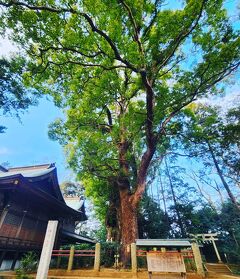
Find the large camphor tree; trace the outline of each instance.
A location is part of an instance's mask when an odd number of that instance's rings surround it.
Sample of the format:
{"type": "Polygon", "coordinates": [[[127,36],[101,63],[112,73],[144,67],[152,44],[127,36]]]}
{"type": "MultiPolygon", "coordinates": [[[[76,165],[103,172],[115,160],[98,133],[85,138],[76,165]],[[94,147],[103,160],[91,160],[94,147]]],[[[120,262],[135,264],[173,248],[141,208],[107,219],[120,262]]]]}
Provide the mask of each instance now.
{"type": "Polygon", "coordinates": [[[108,201],[107,205],[113,212],[108,221],[108,225],[119,228],[119,238],[123,245],[123,262],[128,260],[127,246],[136,240],[138,234],[137,221],[137,209],[146,187],[147,178],[152,166],[162,158],[170,140],[169,134],[181,125],[176,117],[181,112],[192,102],[201,97],[218,93],[223,87],[223,82],[236,71],[240,63],[240,40],[239,33],[229,20],[222,0],[202,0],[172,1],[168,4],[160,0],[21,0],[1,0],[0,4],[2,8],[1,27],[10,29],[11,39],[19,43],[24,50],[29,62],[29,71],[25,73],[25,83],[53,95],[56,104],[65,108],[66,119],[56,121],[51,128],[51,136],[58,139],[66,148],[70,164],[84,182],[88,194],[92,196],[97,205],[101,205],[108,201]]]}

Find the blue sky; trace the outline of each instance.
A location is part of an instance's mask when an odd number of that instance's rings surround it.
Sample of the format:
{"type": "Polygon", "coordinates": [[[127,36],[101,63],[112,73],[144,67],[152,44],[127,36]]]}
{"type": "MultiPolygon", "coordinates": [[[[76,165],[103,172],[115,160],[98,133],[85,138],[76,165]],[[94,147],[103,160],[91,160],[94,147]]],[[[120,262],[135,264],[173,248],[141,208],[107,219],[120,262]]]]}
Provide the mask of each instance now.
{"type": "MultiPolygon", "coordinates": [[[[59,182],[67,180],[73,180],[74,176],[71,170],[67,169],[66,166],[64,154],[62,147],[56,142],[51,141],[48,137],[48,125],[57,118],[62,116],[61,111],[55,106],[51,100],[47,100],[47,98],[40,98],[38,106],[31,107],[20,116],[20,122],[16,117],[6,116],[2,116],[0,110],[0,125],[6,126],[7,130],[4,134],[0,134],[0,164],[7,161],[12,166],[23,166],[48,163],[56,163],[58,174],[59,182]]],[[[15,46],[6,39],[0,38],[0,56],[6,56],[8,57],[17,50],[15,46]]]]}
{"type": "Polygon", "coordinates": [[[48,101],[46,98],[42,98],[39,103],[39,105],[31,108],[21,116],[21,122],[15,117],[1,117],[1,125],[8,127],[5,134],[0,134],[0,164],[7,161],[12,166],[18,166],[31,165],[55,162],[58,170],[58,176],[60,182],[64,180],[72,178],[71,172],[64,167],[66,166],[62,147],[56,142],[51,141],[48,137],[48,125],[56,118],[61,116],[60,110],[54,106],[52,102],[48,101]]]}

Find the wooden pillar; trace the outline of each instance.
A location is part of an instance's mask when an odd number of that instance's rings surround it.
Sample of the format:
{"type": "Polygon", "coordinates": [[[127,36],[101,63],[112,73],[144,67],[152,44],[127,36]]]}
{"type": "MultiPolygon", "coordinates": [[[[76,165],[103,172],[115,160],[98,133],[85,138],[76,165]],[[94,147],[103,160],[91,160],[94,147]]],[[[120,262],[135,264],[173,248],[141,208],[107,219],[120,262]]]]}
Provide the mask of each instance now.
{"type": "MultiPolygon", "coordinates": [[[[57,260],[57,264],[56,267],[59,268],[61,263],[61,256],[58,256],[57,260]]],[[[60,255],[62,252],[62,248],[60,248],[59,253],[60,255]]]]}
{"type": "Polygon", "coordinates": [[[1,228],[1,227],[9,210],[8,207],[5,207],[0,217],[0,230],[1,228]]]}
{"type": "Polygon", "coordinates": [[[136,273],[137,271],[137,254],[136,247],[136,243],[132,243],[131,246],[131,266],[132,272],[136,273]]]}
{"type": "Polygon", "coordinates": [[[95,271],[99,271],[100,269],[100,252],[101,246],[100,248],[100,243],[96,243],[95,248],[95,256],[94,265],[94,269],[95,271]]]}
{"type": "Polygon", "coordinates": [[[72,270],[74,257],[74,253],[75,247],[73,246],[71,246],[70,253],[69,257],[68,266],[67,270],[70,271],[72,270]]]}
{"type": "Polygon", "coordinates": [[[19,254],[19,253],[17,250],[16,253],[15,253],[13,261],[11,266],[11,270],[14,270],[16,264],[19,254]]]}
{"type": "Polygon", "coordinates": [[[2,251],[0,255],[0,269],[1,267],[1,266],[6,254],[6,251],[2,251]]]}
{"type": "Polygon", "coordinates": [[[196,266],[197,270],[197,274],[201,275],[201,276],[205,277],[205,272],[204,272],[202,259],[199,247],[197,243],[192,243],[192,249],[193,253],[196,266]]]}

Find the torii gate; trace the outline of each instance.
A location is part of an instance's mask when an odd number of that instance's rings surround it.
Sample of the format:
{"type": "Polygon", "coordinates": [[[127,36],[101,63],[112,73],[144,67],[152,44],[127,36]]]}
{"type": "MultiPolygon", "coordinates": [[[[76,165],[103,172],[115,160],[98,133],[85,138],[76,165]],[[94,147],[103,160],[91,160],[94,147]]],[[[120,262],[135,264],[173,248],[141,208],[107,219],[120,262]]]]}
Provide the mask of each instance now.
{"type": "Polygon", "coordinates": [[[200,240],[202,242],[208,242],[208,241],[212,243],[217,257],[219,263],[222,263],[222,261],[215,242],[216,241],[219,239],[217,237],[218,233],[209,233],[207,234],[191,234],[192,238],[193,236],[195,240],[198,241],[200,240]]]}

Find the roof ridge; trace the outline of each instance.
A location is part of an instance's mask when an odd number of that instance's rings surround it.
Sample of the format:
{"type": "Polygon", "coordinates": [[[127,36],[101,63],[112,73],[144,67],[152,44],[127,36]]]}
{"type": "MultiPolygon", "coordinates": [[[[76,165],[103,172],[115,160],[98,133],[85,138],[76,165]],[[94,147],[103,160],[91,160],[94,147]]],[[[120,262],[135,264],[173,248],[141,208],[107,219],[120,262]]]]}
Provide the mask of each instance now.
{"type": "Polygon", "coordinates": [[[23,166],[15,167],[11,167],[6,171],[11,171],[15,170],[13,171],[20,170],[35,169],[47,168],[45,169],[48,169],[54,167],[55,167],[55,163],[50,163],[46,164],[41,164],[37,165],[23,166]]]}

